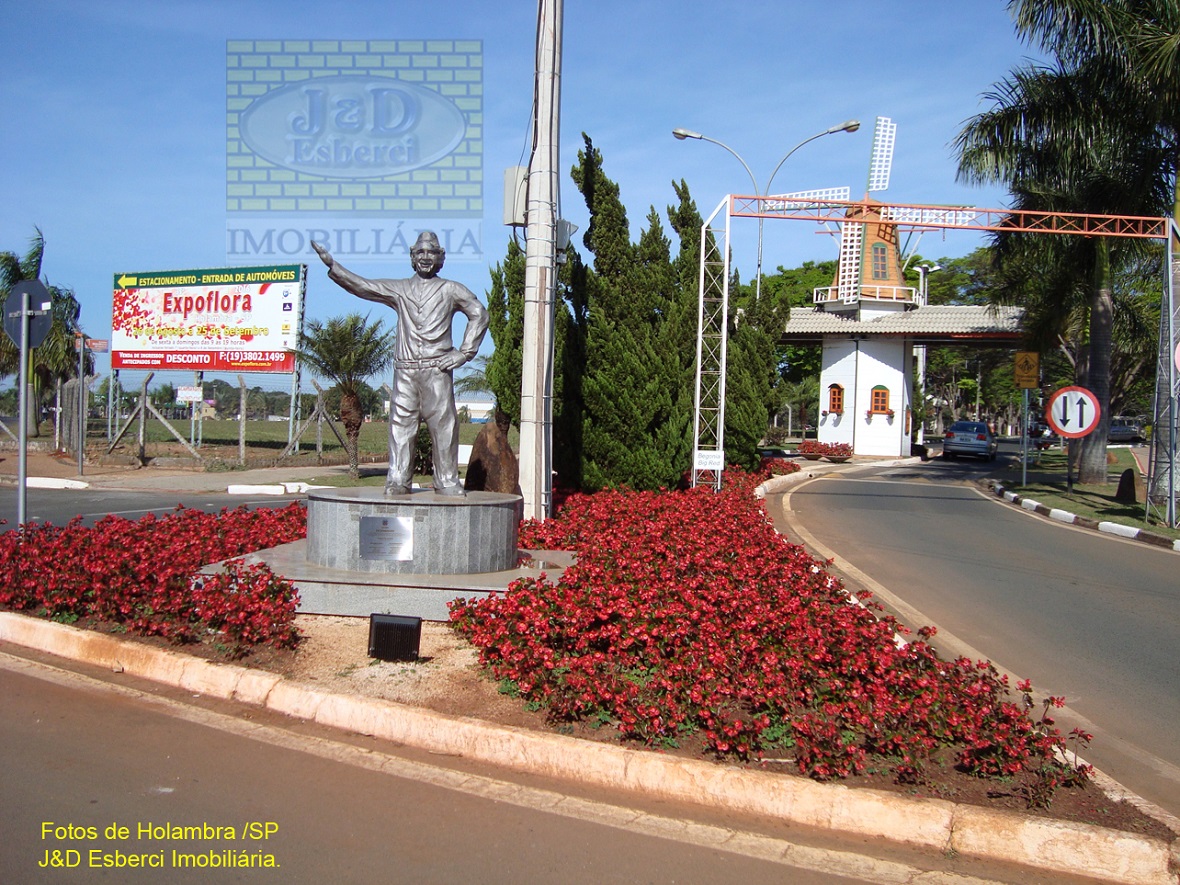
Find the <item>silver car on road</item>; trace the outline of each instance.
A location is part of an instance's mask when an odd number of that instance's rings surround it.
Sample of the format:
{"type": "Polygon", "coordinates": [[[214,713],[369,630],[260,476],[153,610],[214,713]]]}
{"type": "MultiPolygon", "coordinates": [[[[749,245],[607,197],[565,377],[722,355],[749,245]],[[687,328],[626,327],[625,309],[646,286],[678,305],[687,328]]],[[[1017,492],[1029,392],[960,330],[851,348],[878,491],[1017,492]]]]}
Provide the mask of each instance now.
{"type": "Polygon", "coordinates": [[[945,432],[943,443],[943,458],[951,461],[959,455],[976,455],[990,461],[995,459],[998,447],[998,441],[985,422],[956,421],[945,432]]]}

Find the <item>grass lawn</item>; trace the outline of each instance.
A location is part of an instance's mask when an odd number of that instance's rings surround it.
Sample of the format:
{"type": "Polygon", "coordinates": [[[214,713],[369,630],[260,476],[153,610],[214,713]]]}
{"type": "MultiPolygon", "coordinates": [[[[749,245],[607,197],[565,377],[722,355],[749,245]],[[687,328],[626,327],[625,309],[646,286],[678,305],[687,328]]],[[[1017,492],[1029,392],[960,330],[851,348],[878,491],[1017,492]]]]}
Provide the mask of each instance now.
{"type": "Polygon", "coordinates": [[[1140,501],[1133,505],[1115,501],[1119,478],[1125,469],[1139,469],[1129,448],[1109,448],[1108,483],[1082,485],[1076,482],[1076,466],[1072,494],[1068,490],[1066,456],[1063,450],[1056,448],[1039,453],[1038,459],[1028,465],[1027,485],[1021,485],[1022,471],[1019,462],[992,474],[991,478],[1000,482],[1006,489],[1051,508],[1057,508],[1085,517],[1134,527],[1175,539],[1180,538],[1180,531],[1155,522],[1147,523],[1141,482],[1140,501]]]}

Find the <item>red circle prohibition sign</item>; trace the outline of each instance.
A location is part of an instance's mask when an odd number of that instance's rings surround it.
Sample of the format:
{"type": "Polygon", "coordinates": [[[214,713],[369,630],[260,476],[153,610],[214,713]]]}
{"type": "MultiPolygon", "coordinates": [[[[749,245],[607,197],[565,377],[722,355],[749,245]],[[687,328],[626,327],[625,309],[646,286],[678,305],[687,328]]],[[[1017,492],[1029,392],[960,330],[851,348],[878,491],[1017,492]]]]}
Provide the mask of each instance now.
{"type": "Polygon", "coordinates": [[[1047,422],[1056,433],[1065,438],[1079,438],[1088,435],[1096,428],[1101,416],[1101,411],[1096,395],[1088,389],[1078,386],[1066,386],[1054,392],[1050,397],[1046,405],[1045,412],[1047,422]]]}

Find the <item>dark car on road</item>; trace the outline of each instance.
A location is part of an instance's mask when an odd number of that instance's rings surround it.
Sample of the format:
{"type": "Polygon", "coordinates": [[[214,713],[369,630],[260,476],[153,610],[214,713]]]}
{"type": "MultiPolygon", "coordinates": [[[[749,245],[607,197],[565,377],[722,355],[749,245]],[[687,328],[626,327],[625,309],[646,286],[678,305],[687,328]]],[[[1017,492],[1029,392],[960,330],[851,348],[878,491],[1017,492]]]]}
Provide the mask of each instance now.
{"type": "Polygon", "coordinates": [[[945,432],[943,443],[943,459],[952,460],[961,455],[976,455],[990,461],[995,459],[998,446],[998,441],[985,422],[956,421],[945,432]]]}

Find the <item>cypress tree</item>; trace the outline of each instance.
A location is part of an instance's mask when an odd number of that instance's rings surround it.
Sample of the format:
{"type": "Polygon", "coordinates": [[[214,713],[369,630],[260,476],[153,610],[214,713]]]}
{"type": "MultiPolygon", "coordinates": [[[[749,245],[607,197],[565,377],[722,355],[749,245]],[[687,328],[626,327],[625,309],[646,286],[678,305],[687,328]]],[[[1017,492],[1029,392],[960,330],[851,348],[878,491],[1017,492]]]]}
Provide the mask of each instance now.
{"type": "Polygon", "coordinates": [[[520,402],[523,366],[523,303],[525,268],[525,253],[513,238],[509,242],[505,260],[491,269],[492,286],[487,295],[490,334],[495,348],[488,362],[485,373],[489,385],[496,399],[497,407],[509,416],[513,424],[520,427],[520,402]]]}
{"type": "Polygon", "coordinates": [[[669,418],[672,396],[658,368],[666,355],[658,351],[656,330],[662,319],[660,289],[670,284],[671,273],[659,270],[661,255],[667,256],[667,241],[660,229],[648,227],[638,247],[631,244],[627,215],[619,196],[619,187],[603,172],[601,155],[588,136],[583,135],[585,144],[571,173],[590,211],[590,223],[583,242],[594,255],[593,270],[587,281],[586,371],[583,380],[583,484],[590,489],[623,485],[646,489],[669,485],[680,473],[655,441],[656,432],[669,418]]]}
{"type": "MultiPolygon", "coordinates": [[[[586,269],[574,249],[566,250],[564,263],[560,266],[555,294],[553,435],[554,467],[558,474],[558,485],[568,488],[579,488],[581,481],[581,377],[585,359],[584,346],[586,269]]],[[[484,373],[500,407],[515,426],[520,427],[520,402],[523,366],[523,314],[526,260],[524,251],[515,240],[510,239],[505,260],[491,269],[492,286],[487,294],[490,332],[495,346],[484,373]]]]}
{"type": "Polygon", "coordinates": [[[583,403],[582,386],[586,360],[587,290],[589,269],[585,266],[577,252],[570,246],[566,250],[564,263],[559,267],[555,327],[554,394],[555,398],[553,467],[557,474],[557,486],[566,489],[580,489],[583,481],[583,403]]]}

